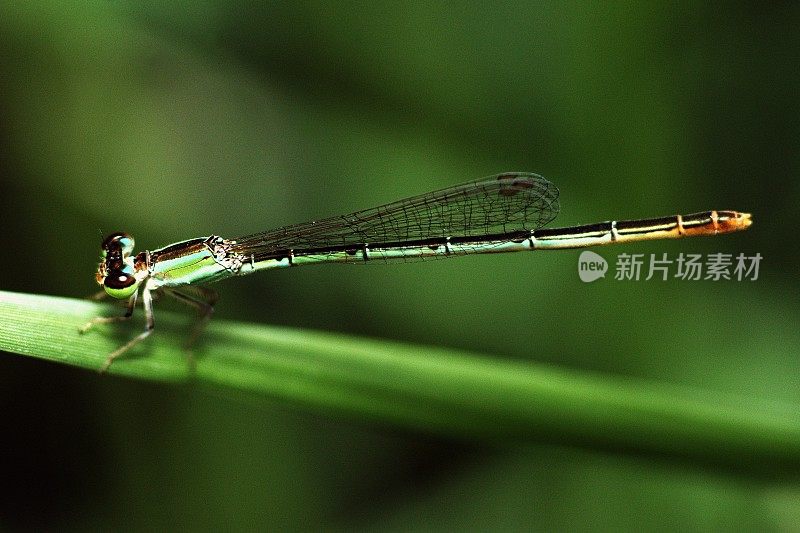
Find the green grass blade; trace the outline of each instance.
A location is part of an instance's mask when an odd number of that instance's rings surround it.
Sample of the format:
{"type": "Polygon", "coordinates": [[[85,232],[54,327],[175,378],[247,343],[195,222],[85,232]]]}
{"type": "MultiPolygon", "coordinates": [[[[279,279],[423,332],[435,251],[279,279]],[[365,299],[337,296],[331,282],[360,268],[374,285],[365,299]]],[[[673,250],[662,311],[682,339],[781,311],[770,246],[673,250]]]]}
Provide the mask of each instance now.
{"type": "MultiPolygon", "coordinates": [[[[734,463],[761,461],[774,467],[800,464],[800,419],[796,408],[712,393],[517,362],[441,348],[417,346],[335,334],[216,320],[212,321],[199,348],[196,372],[191,376],[181,344],[187,332],[187,318],[180,314],[158,310],[156,330],[152,337],[114,364],[108,372],[136,378],[177,382],[194,381],[226,390],[255,393],[286,405],[452,435],[488,438],[494,440],[534,440],[631,449],[734,463]]],[[[121,313],[120,309],[83,300],[0,292],[0,349],[89,369],[99,369],[107,354],[137,332],[142,318],[132,324],[104,325],[82,336],[77,328],[97,314],[121,313]]]]}

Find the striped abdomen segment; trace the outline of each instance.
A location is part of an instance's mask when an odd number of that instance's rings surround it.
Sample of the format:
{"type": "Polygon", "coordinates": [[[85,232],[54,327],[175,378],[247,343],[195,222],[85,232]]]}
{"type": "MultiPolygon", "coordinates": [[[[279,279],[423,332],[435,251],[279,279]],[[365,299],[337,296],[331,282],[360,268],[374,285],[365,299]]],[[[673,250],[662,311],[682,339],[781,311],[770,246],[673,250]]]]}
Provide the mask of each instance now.
{"type": "Polygon", "coordinates": [[[564,228],[542,229],[533,231],[533,249],[564,249],[649,240],[670,239],[692,236],[714,235],[744,230],[752,224],[750,214],[733,211],[708,211],[687,215],[679,215],[668,217],[621,221],[611,221],[587,225],[564,228]]]}
{"type": "Polygon", "coordinates": [[[480,253],[498,253],[547,249],[571,249],[618,243],[729,233],[746,229],[751,223],[750,214],[732,211],[709,211],[700,213],[659,218],[621,221],[610,221],[586,225],[551,229],[521,230],[509,233],[478,236],[459,237],[455,236],[392,242],[358,243],[320,248],[282,250],[242,258],[241,274],[263,269],[324,262],[368,262],[373,260],[433,258],[480,253]]]}

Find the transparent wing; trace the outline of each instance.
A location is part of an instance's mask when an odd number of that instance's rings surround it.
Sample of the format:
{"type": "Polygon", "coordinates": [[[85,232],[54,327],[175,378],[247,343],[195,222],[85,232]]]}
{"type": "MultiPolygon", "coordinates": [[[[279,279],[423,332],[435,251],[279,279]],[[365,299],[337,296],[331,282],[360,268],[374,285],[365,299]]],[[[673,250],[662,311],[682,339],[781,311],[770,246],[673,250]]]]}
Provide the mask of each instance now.
{"type": "Polygon", "coordinates": [[[532,173],[506,173],[353,213],[281,228],[235,239],[231,249],[245,255],[267,256],[276,251],[287,250],[322,249],[329,247],[399,242],[447,237],[474,237],[534,229],[544,226],[557,216],[559,209],[557,187],[543,177],[532,173]]]}

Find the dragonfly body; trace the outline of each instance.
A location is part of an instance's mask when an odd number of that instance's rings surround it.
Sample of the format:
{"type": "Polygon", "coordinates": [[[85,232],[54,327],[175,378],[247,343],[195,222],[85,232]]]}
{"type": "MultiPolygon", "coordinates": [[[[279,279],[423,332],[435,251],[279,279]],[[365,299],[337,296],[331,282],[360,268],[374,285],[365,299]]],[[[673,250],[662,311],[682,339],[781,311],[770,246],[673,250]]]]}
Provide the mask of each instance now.
{"type": "Polygon", "coordinates": [[[95,324],[130,319],[140,292],[144,304],[147,326],[144,332],[108,356],[102,371],[117,357],[148,336],[154,328],[152,294],[165,293],[197,308],[202,316],[192,338],[196,337],[211,315],[217,294],[203,286],[213,282],[266,269],[334,262],[357,263],[386,260],[410,260],[487,253],[579,248],[617,243],[728,233],[745,229],[751,225],[751,215],[734,211],[708,211],[694,214],[623,221],[610,221],[580,226],[547,229],[541,228],[558,214],[558,189],[543,177],[529,173],[507,173],[354,213],[233,239],[212,236],[182,241],[157,250],[133,254],[134,240],[126,233],[114,233],[104,240],[96,279],[108,295],[129,302],[126,314],[120,317],[98,317],[82,328],[84,332],[95,324]]]}

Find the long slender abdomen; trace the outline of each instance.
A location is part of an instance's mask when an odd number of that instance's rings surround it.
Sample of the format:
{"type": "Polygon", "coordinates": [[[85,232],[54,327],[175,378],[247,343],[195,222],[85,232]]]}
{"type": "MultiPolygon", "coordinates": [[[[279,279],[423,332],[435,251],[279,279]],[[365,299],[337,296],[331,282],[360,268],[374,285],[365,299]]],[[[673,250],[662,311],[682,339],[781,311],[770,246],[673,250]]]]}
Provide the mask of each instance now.
{"type": "Polygon", "coordinates": [[[477,236],[447,236],[395,242],[358,243],[306,249],[277,250],[241,258],[242,264],[240,274],[246,274],[257,270],[329,262],[360,263],[385,260],[409,260],[484,253],[499,253],[537,250],[582,248],[602,245],[650,240],[670,239],[703,235],[714,235],[744,230],[752,224],[750,214],[731,211],[708,211],[700,213],[667,217],[620,221],[610,221],[586,225],[560,228],[529,230],[520,230],[508,233],[477,236]]]}

